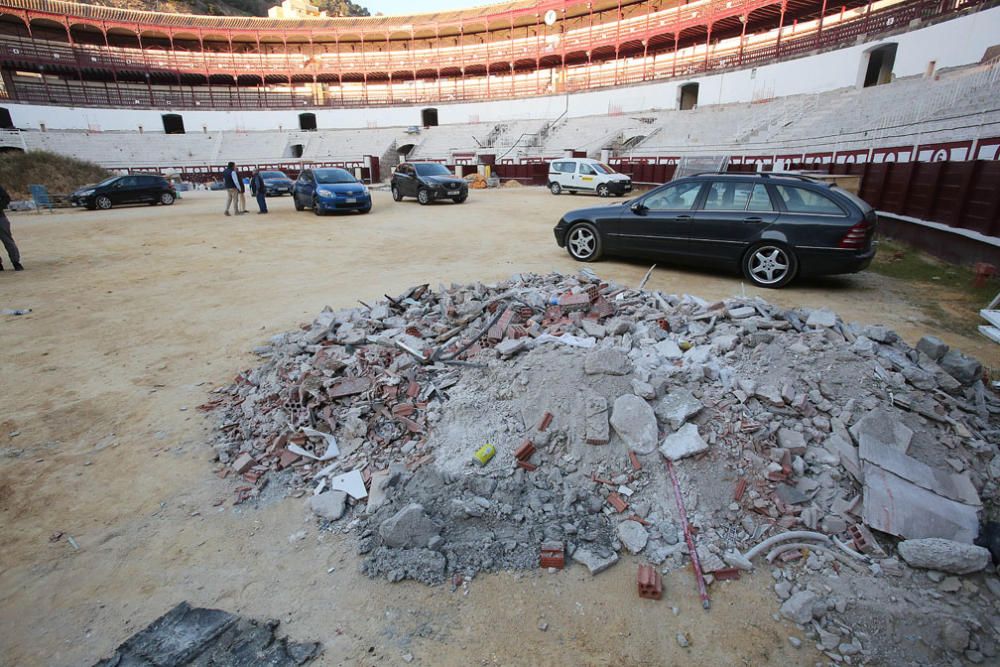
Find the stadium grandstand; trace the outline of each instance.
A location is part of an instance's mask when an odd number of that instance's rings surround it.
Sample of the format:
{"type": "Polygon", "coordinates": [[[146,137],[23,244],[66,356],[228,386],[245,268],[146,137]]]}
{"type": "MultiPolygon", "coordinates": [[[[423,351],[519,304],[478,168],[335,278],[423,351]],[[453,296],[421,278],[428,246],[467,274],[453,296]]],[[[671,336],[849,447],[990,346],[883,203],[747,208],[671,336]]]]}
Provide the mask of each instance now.
{"type": "MultiPolygon", "coordinates": [[[[808,0],[590,0],[527,0],[432,14],[331,18],[312,12],[274,11],[269,18],[179,15],[43,0],[0,0],[0,150],[47,150],[89,160],[113,169],[170,172],[192,181],[212,180],[227,160],[296,173],[303,164],[348,166],[371,181],[382,181],[401,159],[443,162],[462,172],[487,167],[502,178],[544,185],[547,161],[566,154],[602,158],[641,182],[656,183],[705,165],[732,170],[808,167],[861,174],[863,193],[887,207],[882,191],[900,178],[907,183],[932,177],[888,168],[889,163],[947,163],[942,191],[993,192],[1000,151],[1000,6],[981,0],[850,1],[808,0]],[[868,169],[887,172],[874,179],[868,169]]],[[[1000,208],[994,196],[940,222],[1000,237],[1000,208]]],[[[901,202],[897,212],[924,215],[901,202]]]]}

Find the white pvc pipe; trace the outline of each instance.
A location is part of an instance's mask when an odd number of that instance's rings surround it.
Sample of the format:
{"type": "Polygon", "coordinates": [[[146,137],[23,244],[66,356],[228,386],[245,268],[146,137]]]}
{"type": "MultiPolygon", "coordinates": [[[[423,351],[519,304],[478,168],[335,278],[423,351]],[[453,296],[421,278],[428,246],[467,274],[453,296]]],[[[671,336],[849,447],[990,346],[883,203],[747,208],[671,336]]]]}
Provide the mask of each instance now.
{"type": "Polygon", "coordinates": [[[826,535],[817,532],[809,531],[789,531],[771,537],[758,544],[747,552],[744,557],[750,560],[766,550],[774,544],[791,539],[808,539],[817,540],[828,544],[830,540],[826,535]]]}
{"type": "Polygon", "coordinates": [[[841,563],[858,572],[865,572],[865,569],[857,563],[845,556],[825,546],[815,544],[799,542],[779,545],[767,554],[766,558],[770,563],[779,555],[787,551],[802,549],[807,549],[824,552],[830,555],[841,563]]]}

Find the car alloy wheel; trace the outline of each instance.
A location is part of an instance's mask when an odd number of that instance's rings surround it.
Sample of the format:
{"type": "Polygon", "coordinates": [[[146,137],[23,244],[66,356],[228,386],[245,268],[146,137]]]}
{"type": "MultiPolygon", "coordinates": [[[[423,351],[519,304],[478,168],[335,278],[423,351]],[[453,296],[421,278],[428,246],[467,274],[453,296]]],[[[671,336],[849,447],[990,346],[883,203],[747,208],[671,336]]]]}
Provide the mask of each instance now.
{"type": "Polygon", "coordinates": [[[99,209],[106,210],[112,208],[112,202],[110,198],[105,195],[101,195],[96,198],[96,204],[99,209]]]}
{"type": "Polygon", "coordinates": [[[467,200],[468,196],[469,195],[465,194],[453,198],[453,202],[457,204],[461,204],[467,200]]]}
{"type": "Polygon", "coordinates": [[[764,243],[753,247],[747,254],[744,260],[744,272],[747,277],[758,286],[774,288],[784,286],[794,277],[796,266],[796,260],[793,253],[782,245],[764,243]]]}
{"type": "Polygon", "coordinates": [[[312,210],[314,214],[318,216],[322,214],[319,203],[315,197],[312,201],[312,210]]]}
{"type": "Polygon", "coordinates": [[[398,188],[394,184],[391,188],[391,193],[394,200],[398,202],[402,200],[403,197],[398,188]]]}
{"type": "Polygon", "coordinates": [[[429,204],[431,200],[429,192],[425,188],[418,191],[417,197],[418,201],[421,205],[425,205],[429,204]]]}
{"type": "Polygon", "coordinates": [[[597,192],[598,196],[603,197],[608,197],[610,194],[610,190],[606,184],[600,184],[597,188],[597,192]]]}
{"type": "Polygon", "coordinates": [[[561,194],[562,189],[560,184],[556,182],[552,182],[549,186],[550,191],[553,195],[557,195],[561,194]]]}
{"type": "Polygon", "coordinates": [[[168,192],[166,192],[161,194],[160,198],[160,202],[164,205],[171,205],[175,202],[175,196],[168,192]]]}
{"type": "Polygon", "coordinates": [[[595,260],[600,256],[600,239],[597,230],[592,225],[584,223],[572,227],[567,237],[566,244],[569,253],[575,260],[588,262],[595,260]]]}

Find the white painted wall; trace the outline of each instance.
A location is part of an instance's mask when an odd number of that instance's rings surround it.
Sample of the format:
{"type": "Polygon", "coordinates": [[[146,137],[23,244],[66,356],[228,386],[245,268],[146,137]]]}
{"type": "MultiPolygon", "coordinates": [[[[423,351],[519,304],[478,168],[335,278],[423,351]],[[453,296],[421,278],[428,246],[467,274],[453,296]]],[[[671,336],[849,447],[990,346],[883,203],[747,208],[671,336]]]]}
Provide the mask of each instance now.
{"type": "MultiPolygon", "coordinates": [[[[699,106],[751,101],[756,98],[816,93],[856,85],[859,64],[865,51],[884,42],[898,43],[894,72],[899,77],[924,74],[930,61],[936,61],[937,69],[978,63],[988,46],[1000,43],[1000,6],[893,37],[807,57],[741,71],[696,78],[567,95],[490,102],[437,104],[440,124],[466,123],[475,118],[481,121],[529,119],[553,119],[565,112],[572,117],[606,114],[611,104],[627,112],[677,108],[678,86],[689,81],[699,82],[699,106]]],[[[200,131],[203,125],[211,130],[298,130],[298,112],[293,110],[259,111],[217,111],[100,109],[8,104],[16,128],[87,129],[135,131],[141,124],[147,132],[162,131],[161,113],[182,113],[187,133],[200,131]]],[[[318,126],[323,129],[362,128],[375,119],[382,128],[420,124],[420,106],[359,109],[307,109],[316,114],[318,126]]]]}

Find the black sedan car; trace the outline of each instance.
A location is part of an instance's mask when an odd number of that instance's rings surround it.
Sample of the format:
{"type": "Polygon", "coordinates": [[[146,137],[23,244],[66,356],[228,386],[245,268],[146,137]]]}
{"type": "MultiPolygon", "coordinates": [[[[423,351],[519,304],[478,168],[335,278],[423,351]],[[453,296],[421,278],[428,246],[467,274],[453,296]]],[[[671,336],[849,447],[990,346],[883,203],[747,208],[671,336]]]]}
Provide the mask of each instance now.
{"type": "Polygon", "coordinates": [[[591,262],[608,255],[662,258],[690,264],[739,269],[755,286],[780,288],[797,276],[854,273],[867,268],[874,256],[875,210],[860,198],[838,187],[797,174],[767,174],[702,174],[673,181],[634,199],[619,204],[581,209],[566,213],[554,229],[556,242],[578,261],[591,262]]]}
{"type": "Polygon", "coordinates": [[[294,183],[283,171],[260,171],[265,185],[265,193],[267,197],[286,195],[292,195],[294,183]]]}
{"type": "Polygon", "coordinates": [[[391,190],[393,198],[397,202],[408,196],[416,197],[420,204],[425,205],[440,199],[450,199],[456,203],[463,203],[468,197],[468,183],[463,179],[456,177],[446,166],[436,163],[403,163],[396,168],[391,180],[391,190]]]}
{"type": "Polygon", "coordinates": [[[107,210],[114,206],[130,204],[171,205],[176,199],[176,190],[165,177],[153,174],[132,174],[111,177],[94,185],[85,186],[72,194],[70,199],[73,206],[83,206],[91,210],[98,209],[107,210]]]}

